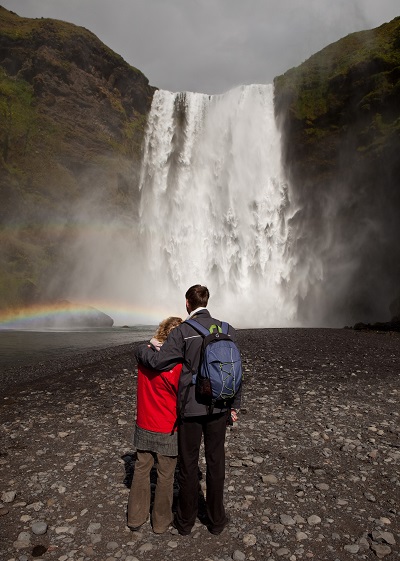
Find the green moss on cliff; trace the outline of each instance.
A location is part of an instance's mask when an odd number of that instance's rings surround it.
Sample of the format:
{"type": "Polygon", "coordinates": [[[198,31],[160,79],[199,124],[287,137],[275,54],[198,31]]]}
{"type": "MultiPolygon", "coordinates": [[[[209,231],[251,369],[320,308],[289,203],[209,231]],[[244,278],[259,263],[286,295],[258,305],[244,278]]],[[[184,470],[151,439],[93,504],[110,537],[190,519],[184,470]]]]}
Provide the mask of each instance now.
{"type": "Polygon", "coordinates": [[[24,80],[13,79],[9,78],[1,67],[0,69],[0,117],[2,125],[0,128],[0,151],[2,159],[6,164],[12,157],[12,152],[17,145],[19,154],[25,154],[29,151],[32,137],[35,133],[37,128],[37,115],[35,109],[32,104],[33,98],[33,94],[32,87],[24,80]]]}
{"type": "Polygon", "coordinates": [[[365,107],[375,102],[380,102],[384,96],[398,94],[398,74],[400,70],[400,17],[376,29],[352,34],[320,51],[298,67],[290,70],[275,79],[275,87],[278,99],[283,94],[295,118],[301,120],[314,120],[330,112],[334,113],[344,105],[343,101],[349,101],[342,94],[354,94],[352,109],[365,107]]]}
{"type": "Polygon", "coordinates": [[[283,165],[291,186],[291,197],[300,210],[292,220],[292,235],[295,240],[297,264],[318,262],[319,282],[314,286],[310,283],[308,293],[299,298],[299,311],[307,323],[309,310],[318,310],[322,322],[335,317],[347,322],[376,320],[386,315],[391,300],[398,295],[400,280],[400,258],[398,221],[400,207],[400,17],[375,29],[352,34],[327,47],[296,68],[275,79],[275,110],[282,134],[283,165]]]}
{"type": "Polygon", "coordinates": [[[379,151],[400,134],[398,118],[400,93],[400,17],[373,30],[352,34],[320,51],[298,67],[292,69],[275,79],[275,101],[276,113],[287,136],[297,145],[295,149],[286,144],[286,161],[289,166],[297,166],[293,161],[295,153],[303,166],[311,165],[312,170],[318,169],[323,174],[336,166],[339,148],[346,136],[350,143],[349,130],[353,136],[351,142],[359,153],[379,151]]]}
{"type": "Polygon", "coordinates": [[[0,253],[0,288],[4,296],[0,306],[19,304],[35,294],[35,285],[38,293],[47,286],[45,277],[50,275],[64,249],[71,241],[68,237],[68,225],[74,222],[76,213],[88,200],[101,206],[104,216],[126,213],[135,200],[144,129],[154,90],[141,72],[128,64],[87,29],[57,20],[22,18],[0,7],[0,214],[4,228],[0,253]],[[50,221],[57,222],[62,233],[54,239],[50,234],[50,221]]]}

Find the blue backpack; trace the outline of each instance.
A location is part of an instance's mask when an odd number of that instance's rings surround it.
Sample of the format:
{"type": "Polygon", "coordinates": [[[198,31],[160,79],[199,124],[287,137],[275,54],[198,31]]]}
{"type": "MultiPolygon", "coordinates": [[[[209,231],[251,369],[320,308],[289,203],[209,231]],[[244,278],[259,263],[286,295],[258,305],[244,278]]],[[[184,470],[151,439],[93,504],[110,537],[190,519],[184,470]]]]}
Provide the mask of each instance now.
{"type": "Polygon", "coordinates": [[[197,321],[190,319],[185,321],[202,335],[203,339],[200,362],[198,372],[192,372],[192,382],[196,387],[196,396],[199,401],[213,407],[215,402],[222,401],[228,403],[232,401],[240,387],[242,382],[242,366],[240,353],[238,347],[228,334],[229,325],[225,322],[221,322],[221,326],[213,324],[208,330],[197,321]]]}

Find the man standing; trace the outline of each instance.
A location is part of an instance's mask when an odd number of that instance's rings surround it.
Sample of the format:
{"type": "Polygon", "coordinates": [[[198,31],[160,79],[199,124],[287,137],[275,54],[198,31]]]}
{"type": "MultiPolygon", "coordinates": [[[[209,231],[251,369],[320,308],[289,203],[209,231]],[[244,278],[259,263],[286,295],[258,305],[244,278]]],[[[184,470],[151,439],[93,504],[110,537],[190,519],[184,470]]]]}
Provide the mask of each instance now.
{"type": "MultiPolygon", "coordinates": [[[[206,466],[206,499],[209,531],[213,534],[219,535],[228,523],[223,502],[223,497],[225,474],[225,452],[224,448],[226,427],[230,408],[235,412],[239,409],[241,391],[235,397],[233,403],[216,403],[210,415],[208,406],[196,400],[195,387],[192,383],[192,372],[197,372],[201,358],[202,336],[186,322],[172,330],[159,352],[144,345],[139,347],[136,353],[137,360],[145,366],[157,370],[166,370],[179,363],[183,363],[178,392],[178,410],[180,414],[180,422],[178,433],[180,469],[179,480],[180,487],[177,511],[174,524],[180,535],[189,535],[196,519],[198,507],[198,462],[202,434],[204,438],[206,466]]],[[[213,318],[206,308],[209,297],[209,291],[205,286],[193,285],[186,293],[186,308],[190,318],[194,319],[208,329],[213,325],[220,326],[221,322],[213,318]]],[[[234,329],[230,326],[228,334],[234,341],[236,337],[234,329]]]]}

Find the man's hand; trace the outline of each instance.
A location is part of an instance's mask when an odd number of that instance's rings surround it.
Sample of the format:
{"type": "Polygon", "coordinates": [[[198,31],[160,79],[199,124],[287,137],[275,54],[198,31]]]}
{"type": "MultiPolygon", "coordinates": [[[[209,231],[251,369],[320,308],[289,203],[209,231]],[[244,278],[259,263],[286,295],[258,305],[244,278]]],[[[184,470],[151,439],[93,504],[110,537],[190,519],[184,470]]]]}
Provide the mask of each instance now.
{"type": "Polygon", "coordinates": [[[231,418],[233,422],[237,422],[238,418],[238,410],[234,409],[231,409],[231,418]]]}

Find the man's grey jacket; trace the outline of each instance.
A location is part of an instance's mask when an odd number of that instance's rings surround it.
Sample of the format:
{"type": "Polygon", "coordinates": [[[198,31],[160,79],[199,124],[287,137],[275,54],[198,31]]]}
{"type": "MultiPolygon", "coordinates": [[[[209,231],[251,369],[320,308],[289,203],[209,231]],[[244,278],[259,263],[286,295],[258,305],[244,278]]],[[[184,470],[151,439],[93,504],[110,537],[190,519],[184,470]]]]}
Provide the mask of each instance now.
{"type": "MultiPolygon", "coordinates": [[[[192,383],[192,371],[197,372],[200,362],[203,337],[187,323],[183,323],[171,331],[166,340],[159,351],[145,345],[139,346],[135,354],[137,361],[147,367],[160,371],[165,371],[170,369],[178,363],[183,363],[179,384],[178,395],[178,411],[187,395],[187,399],[183,410],[179,412],[185,417],[206,415],[209,411],[208,406],[197,401],[195,394],[195,387],[192,383]],[[186,387],[191,386],[188,392],[186,387]]],[[[208,329],[214,324],[220,326],[221,322],[211,317],[207,309],[203,308],[198,311],[191,317],[208,329]]],[[[212,414],[220,413],[227,410],[227,405],[216,403],[212,414]]],[[[240,405],[241,395],[241,389],[236,395],[234,401],[229,406],[238,409],[240,405]]],[[[236,343],[236,332],[230,325],[228,334],[236,343]]]]}

